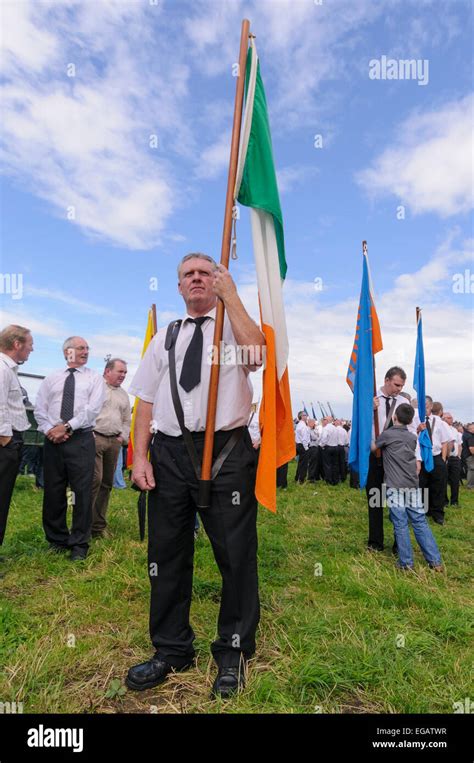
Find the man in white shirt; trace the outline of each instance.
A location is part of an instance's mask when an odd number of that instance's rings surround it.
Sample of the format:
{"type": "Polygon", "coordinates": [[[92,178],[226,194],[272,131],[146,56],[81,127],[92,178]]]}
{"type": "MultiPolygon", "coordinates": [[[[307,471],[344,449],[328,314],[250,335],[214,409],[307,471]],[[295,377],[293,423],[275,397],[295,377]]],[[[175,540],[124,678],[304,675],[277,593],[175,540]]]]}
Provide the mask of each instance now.
{"type": "MultiPolygon", "coordinates": [[[[229,272],[207,255],[193,253],[184,257],[178,268],[178,290],[187,305],[184,319],[158,331],[148,347],[129,390],[138,398],[135,423],[133,480],[140,489],[150,491],[148,504],[149,538],[148,556],[151,591],[150,616],[150,637],[156,652],[152,659],[129,669],[126,682],[130,689],[143,690],[161,684],[170,672],[188,669],[194,661],[194,634],[189,621],[192,590],[195,514],[197,510],[201,462],[204,444],[210,372],[209,356],[215,356],[212,345],[218,296],[224,302],[225,312],[223,331],[223,345],[234,349],[237,360],[239,347],[248,348],[248,357],[262,357],[265,341],[263,334],[245,310],[229,272]],[[150,421],[155,431],[151,447],[151,463],[147,457],[151,439],[150,421]]],[[[233,443],[232,449],[211,484],[211,505],[199,512],[223,580],[217,638],[210,647],[219,669],[211,692],[213,696],[229,697],[244,687],[246,661],[255,650],[255,634],[259,619],[255,482],[257,458],[247,427],[253,395],[249,375],[259,365],[238,361],[221,365],[216,417],[214,459],[233,443]]]]}
{"type": "Polygon", "coordinates": [[[18,377],[18,366],[26,361],[33,350],[33,339],[29,329],[18,325],[9,325],[0,332],[0,547],[3,542],[11,499],[21,460],[23,440],[23,432],[30,427],[23,402],[23,395],[18,377]]]}
{"type": "Polygon", "coordinates": [[[310,441],[309,442],[308,473],[308,481],[314,483],[319,479],[319,447],[320,433],[318,428],[317,428],[315,419],[308,419],[307,423],[309,430],[310,441]]]}
{"type": "Polygon", "coordinates": [[[340,479],[339,466],[339,444],[338,433],[332,417],[328,416],[323,419],[323,428],[320,441],[321,446],[323,450],[324,478],[327,483],[333,485],[337,485],[340,479]]]}
{"type": "MultiPolygon", "coordinates": [[[[425,497],[425,487],[428,491],[428,506],[424,506],[427,516],[431,516],[434,522],[440,525],[445,525],[444,508],[447,479],[447,460],[452,436],[448,425],[438,416],[433,414],[433,401],[430,396],[426,396],[426,423],[421,423],[417,412],[413,422],[418,433],[427,428],[432,444],[434,466],[432,472],[427,472],[422,461],[419,477],[419,483],[425,497]]],[[[442,408],[436,407],[442,413],[442,408]]]]}
{"type": "Polygon", "coordinates": [[[308,415],[303,411],[298,412],[298,422],[295,431],[296,452],[298,456],[298,462],[295,477],[295,481],[302,485],[305,482],[308,470],[309,456],[310,431],[307,425],[308,415]]]}
{"type": "MultiPolygon", "coordinates": [[[[383,508],[383,492],[382,487],[384,480],[382,453],[378,450],[370,453],[369,468],[366,485],[366,492],[368,501],[369,533],[367,547],[370,551],[383,551],[384,547],[383,508]]],[[[393,414],[399,405],[406,403],[405,397],[400,394],[406,381],[406,373],[401,367],[393,366],[387,372],[384,379],[384,384],[377,392],[374,398],[374,411],[377,411],[378,429],[378,436],[386,429],[393,426],[393,414]]],[[[372,439],[376,439],[375,426],[373,426],[372,439]]],[[[391,549],[396,553],[396,546],[395,542],[391,549]]]]}
{"type": "Polygon", "coordinates": [[[106,399],[96,421],[94,431],[96,452],[92,496],[92,537],[104,537],[108,534],[106,516],[116,468],[120,450],[124,443],[128,442],[131,420],[131,413],[129,395],[120,387],[126,378],[127,370],[126,362],[118,358],[112,358],[106,364],[104,372],[104,379],[106,386],[106,399]]]}
{"type": "Polygon", "coordinates": [[[338,450],[339,470],[339,481],[345,482],[347,474],[346,457],[346,447],[349,441],[348,435],[342,424],[342,420],[336,419],[334,423],[337,431],[338,450]]]}
{"type": "Polygon", "coordinates": [[[67,367],[54,372],[45,378],[41,384],[36,398],[35,417],[38,423],[38,429],[46,435],[44,445],[44,478],[43,527],[51,550],[57,552],[71,551],[71,561],[81,561],[87,556],[91,531],[92,511],[92,489],[95,455],[93,428],[105,401],[105,384],[100,374],[86,367],[89,354],[87,342],[82,337],[74,336],[68,338],[62,346],[67,367]],[[67,489],[68,483],[72,492],[72,526],[70,532],[67,526],[67,489]]]}
{"type": "Polygon", "coordinates": [[[445,498],[445,505],[458,506],[459,489],[461,474],[462,435],[453,425],[453,416],[449,411],[443,414],[443,420],[448,426],[451,432],[452,437],[451,444],[451,448],[448,454],[447,467],[447,481],[450,488],[450,501],[449,501],[447,488],[445,498]]]}

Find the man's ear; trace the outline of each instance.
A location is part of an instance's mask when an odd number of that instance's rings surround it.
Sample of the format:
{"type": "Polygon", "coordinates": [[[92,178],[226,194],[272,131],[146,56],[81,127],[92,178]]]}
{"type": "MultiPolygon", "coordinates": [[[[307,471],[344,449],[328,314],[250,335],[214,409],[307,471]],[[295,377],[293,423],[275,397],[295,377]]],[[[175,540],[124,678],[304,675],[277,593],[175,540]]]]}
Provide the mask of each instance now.
{"type": "Polygon", "coordinates": [[[178,290],[179,294],[183,295],[182,294],[182,290],[180,282],[178,280],[178,290]]]}

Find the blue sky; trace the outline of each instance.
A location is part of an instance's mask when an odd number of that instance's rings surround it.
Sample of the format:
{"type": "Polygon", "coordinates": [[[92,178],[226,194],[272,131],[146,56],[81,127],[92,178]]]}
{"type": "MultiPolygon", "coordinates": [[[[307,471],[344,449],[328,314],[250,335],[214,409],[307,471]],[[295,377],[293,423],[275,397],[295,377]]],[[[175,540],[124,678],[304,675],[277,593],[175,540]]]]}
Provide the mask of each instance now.
{"type": "MultiPolygon", "coordinates": [[[[44,374],[61,365],[61,341],[72,333],[86,336],[92,348],[90,365],[100,370],[107,352],[129,360],[129,383],[138,362],[148,305],[156,302],[160,326],[183,312],[176,286],[176,263],[185,252],[201,250],[219,257],[235,83],[231,68],[237,57],[242,17],[251,19],[267,95],[285,226],[288,275],[285,290],[290,347],[289,369],[294,411],[305,401],[329,400],[338,415],[350,416],[352,396],[344,380],[353,339],[361,275],[361,241],[366,238],[385,350],[377,357],[378,381],[390,364],[405,366],[411,393],[415,347],[415,306],[423,306],[427,391],[461,419],[472,420],[472,187],[471,138],[473,108],[471,3],[457,0],[442,3],[425,0],[310,0],[154,2],[147,0],[3,3],[2,76],[2,219],[0,274],[22,274],[22,298],[1,292],[2,325],[14,321],[32,327],[36,346],[24,371],[44,374]],[[426,68],[426,85],[415,79],[370,79],[370,62],[384,57],[397,61],[414,59],[426,68]],[[463,291],[453,289],[454,280],[467,271],[463,291]],[[151,278],[158,278],[158,291],[150,291],[151,278]],[[314,147],[317,134],[322,137],[322,148],[314,147]]],[[[230,267],[249,312],[257,317],[257,299],[248,214],[243,208],[238,226],[238,258],[230,267]]],[[[259,398],[260,380],[255,377],[255,399],[259,398]]]]}

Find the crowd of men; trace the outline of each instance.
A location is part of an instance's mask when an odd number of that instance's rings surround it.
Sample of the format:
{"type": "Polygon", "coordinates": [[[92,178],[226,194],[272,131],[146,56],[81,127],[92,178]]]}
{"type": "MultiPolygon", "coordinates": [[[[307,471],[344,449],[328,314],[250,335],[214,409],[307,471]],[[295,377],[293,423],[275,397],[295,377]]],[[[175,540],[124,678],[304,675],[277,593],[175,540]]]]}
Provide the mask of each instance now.
{"type": "MultiPolygon", "coordinates": [[[[441,402],[434,402],[430,396],[426,396],[426,422],[420,422],[417,409],[417,400],[402,390],[406,382],[406,373],[402,368],[395,366],[387,371],[383,384],[374,397],[374,415],[378,420],[378,433],[373,428],[373,441],[380,434],[394,425],[393,417],[401,404],[410,404],[414,410],[413,420],[407,428],[419,437],[424,428],[428,430],[433,454],[433,469],[427,472],[418,446],[416,453],[418,463],[419,485],[426,499],[425,512],[436,524],[443,525],[445,521],[445,507],[459,505],[459,486],[464,479],[469,489],[474,488],[474,423],[463,424],[454,420],[452,413],[445,411],[441,402]]],[[[348,465],[351,431],[350,422],[327,416],[318,421],[308,415],[306,411],[300,411],[295,422],[295,439],[298,462],[295,477],[297,483],[324,481],[330,485],[343,484],[350,473],[350,487],[359,487],[358,475],[348,465]]],[[[369,524],[368,549],[381,552],[384,547],[383,520],[384,484],[384,470],[382,454],[375,448],[370,456],[369,471],[366,488],[368,502],[369,524]]],[[[277,471],[277,486],[287,488],[287,464],[277,471]]]]}
{"type": "MultiPolygon", "coordinates": [[[[151,572],[150,636],[156,651],[151,659],[129,669],[126,685],[138,691],[158,685],[173,671],[192,667],[194,634],[188,620],[191,600],[195,518],[198,507],[223,580],[222,598],[217,637],[211,648],[219,669],[212,696],[229,697],[245,685],[245,665],[255,649],[255,634],[259,618],[255,483],[260,437],[257,414],[251,411],[252,389],[248,376],[255,366],[222,367],[222,393],[218,398],[215,445],[221,456],[215,460],[210,505],[200,510],[198,467],[203,452],[209,370],[202,347],[212,339],[218,296],[225,304],[224,340],[230,345],[262,348],[266,340],[246,312],[228,270],[200,252],[185,256],[178,266],[178,290],[186,305],[186,316],[155,334],[130,388],[137,399],[133,480],[140,490],[149,491],[149,567],[161,570],[157,577],[151,572]],[[235,507],[236,490],[240,496],[239,511],[235,507]]],[[[118,357],[108,361],[102,375],[88,368],[89,346],[84,338],[72,335],[62,344],[65,365],[41,381],[33,414],[43,435],[43,527],[51,552],[69,554],[72,562],[86,559],[91,537],[107,535],[107,510],[119,453],[129,437],[131,418],[129,396],[121,387],[127,373],[127,363],[118,357]],[[72,526],[67,525],[68,491],[72,502],[72,526]]],[[[388,464],[378,447],[389,443],[381,435],[406,421],[417,438],[425,428],[430,438],[434,467],[428,472],[417,451],[419,486],[426,488],[424,512],[438,524],[444,524],[445,505],[458,506],[459,484],[464,477],[470,489],[474,488],[474,422],[463,426],[427,395],[425,422],[415,415],[416,403],[404,391],[406,372],[396,365],[387,371],[383,384],[374,397],[374,442],[366,487],[369,519],[368,549],[381,552],[384,547],[383,486],[388,464]]],[[[10,502],[22,457],[24,432],[30,428],[17,371],[34,349],[30,329],[12,324],[0,332],[0,546],[4,538],[10,502]]],[[[319,422],[300,410],[295,426],[297,465],[295,479],[298,484],[323,480],[333,487],[347,479],[351,423],[327,416],[319,422]]],[[[277,487],[286,488],[288,464],[277,469],[277,487]]],[[[350,485],[357,487],[357,475],[351,471],[350,485]]],[[[392,446],[398,438],[389,437],[392,446]]]]}
{"type": "MultiPolygon", "coordinates": [[[[107,361],[103,375],[88,368],[89,348],[84,338],[73,336],[65,340],[62,348],[66,366],[49,375],[43,380],[38,391],[34,412],[38,430],[44,434],[42,466],[43,508],[42,518],[45,535],[51,550],[57,553],[69,552],[72,562],[86,559],[91,537],[104,537],[107,533],[107,510],[120,448],[129,438],[131,414],[128,394],[121,387],[127,373],[127,362],[117,358],[107,361]],[[72,527],[67,526],[68,488],[72,507],[72,527]]],[[[18,366],[26,362],[33,349],[33,338],[28,328],[11,324],[0,333],[0,464],[0,545],[3,541],[11,498],[22,461],[23,435],[32,426],[26,414],[23,391],[18,376],[18,366]]]]}

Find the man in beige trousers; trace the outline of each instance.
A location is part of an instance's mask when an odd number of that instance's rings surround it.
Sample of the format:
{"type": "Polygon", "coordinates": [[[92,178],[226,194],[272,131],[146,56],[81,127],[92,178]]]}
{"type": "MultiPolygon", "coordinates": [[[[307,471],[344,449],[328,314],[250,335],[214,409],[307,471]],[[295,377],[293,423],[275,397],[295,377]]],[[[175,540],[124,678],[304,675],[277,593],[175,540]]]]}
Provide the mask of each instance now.
{"type": "Polygon", "coordinates": [[[104,537],[108,534],[106,516],[120,449],[128,440],[130,431],[131,415],[130,404],[128,395],[121,387],[127,373],[127,366],[124,360],[113,358],[108,361],[105,367],[104,374],[107,396],[103,407],[97,419],[94,431],[96,451],[93,486],[92,511],[92,537],[104,537]]]}

